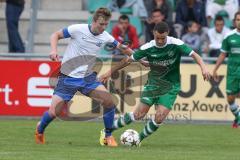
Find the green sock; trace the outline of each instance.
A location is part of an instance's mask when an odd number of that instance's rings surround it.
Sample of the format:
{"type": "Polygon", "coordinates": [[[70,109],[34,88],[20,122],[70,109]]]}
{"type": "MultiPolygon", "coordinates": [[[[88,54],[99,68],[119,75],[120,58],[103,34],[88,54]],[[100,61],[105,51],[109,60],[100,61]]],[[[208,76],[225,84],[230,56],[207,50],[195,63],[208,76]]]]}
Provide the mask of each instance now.
{"type": "Polygon", "coordinates": [[[233,113],[236,118],[238,118],[240,110],[237,104],[235,103],[234,103],[230,105],[230,109],[232,113],[233,113]]]}
{"type": "Polygon", "coordinates": [[[149,120],[146,124],[143,130],[140,134],[140,141],[142,141],[142,140],[150,135],[158,129],[160,124],[158,124],[153,120],[149,120]]]}
{"type": "Polygon", "coordinates": [[[124,126],[129,124],[134,121],[134,116],[132,112],[128,113],[124,113],[126,114],[120,116],[119,118],[115,120],[113,126],[113,130],[117,130],[116,129],[124,127],[124,126]]]}

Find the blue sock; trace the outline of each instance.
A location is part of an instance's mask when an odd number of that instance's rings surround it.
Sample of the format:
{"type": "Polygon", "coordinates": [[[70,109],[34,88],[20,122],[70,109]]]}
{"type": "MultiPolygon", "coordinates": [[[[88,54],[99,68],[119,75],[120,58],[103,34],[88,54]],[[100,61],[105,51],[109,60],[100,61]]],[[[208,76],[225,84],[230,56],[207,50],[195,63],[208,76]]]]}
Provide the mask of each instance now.
{"type": "Polygon", "coordinates": [[[38,127],[38,133],[43,134],[43,133],[45,129],[48,125],[55,117],[50,116],[50,115],[47,110],[43,115],[41,121],[40,120],[40,125],[38,127]]]}
{"type": "Polygon", "coordinates": [[[104,108],[104,113],[103,117],[105,128],[106,137],[109,136],[111,136],[114,119],[115,111],[115,106],[111,107],[113,108],[104,108]]]}

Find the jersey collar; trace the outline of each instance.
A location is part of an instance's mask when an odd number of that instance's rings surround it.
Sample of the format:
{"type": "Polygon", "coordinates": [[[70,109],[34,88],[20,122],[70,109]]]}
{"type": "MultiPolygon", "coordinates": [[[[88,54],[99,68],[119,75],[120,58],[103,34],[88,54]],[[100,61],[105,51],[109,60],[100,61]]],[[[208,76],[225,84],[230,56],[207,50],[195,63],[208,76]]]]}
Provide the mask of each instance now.
{"type": "Polygon", "coordinates": [[[156,41],[154,39],[155,46],[158,48],[162,48],[166,47],[169,41],[169,37],[167,35],[167,40],[165,44],[162,46],[157,46],[156,41]]]}
{"type": "Polygon", "coordinates": [[[236,34],[239,35],[240,35],[240,33],[236,28],[236,34]]]}
{"type": "Polygon", "coordinates": [[[91,28],[91,24],[88,24],[88,28],[91,34],[93,34],[95,36],[99,35],[99,34],[92,32],[91,28]]]}

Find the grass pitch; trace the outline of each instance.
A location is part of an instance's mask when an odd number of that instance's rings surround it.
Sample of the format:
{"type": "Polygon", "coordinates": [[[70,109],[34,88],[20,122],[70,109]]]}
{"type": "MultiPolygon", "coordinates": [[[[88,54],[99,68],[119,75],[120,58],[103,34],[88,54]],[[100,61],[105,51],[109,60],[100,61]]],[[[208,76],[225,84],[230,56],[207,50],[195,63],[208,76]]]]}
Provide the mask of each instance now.
{"type": "MultiPolygon", "coordinates": [[[[73,122],[55,121],[46,129],[46,145],[35,145],[33,136],[37,120],[0,120],[0,160],[73,160],[77,159],[92,160],[124,160],[128,159],[135,160],[195,160],[239,160],[240,140],[240,129],[232,129],[230,125],[207,125],[173,124],[165,124],[160,127],[158,131],[148,138],[143,141],[141,148],[120,146],[116,148],[103,147],[99,145],[98,140],[100,131],[103,127],[103,123],[99,122],[73,122]]],[[[119,136],[125,129],[130,128],[134,129],[140,132],[144,125],[143,123],[136,123],[115,132],[114,133],[115,137],[119,140],[119,136]]]]}

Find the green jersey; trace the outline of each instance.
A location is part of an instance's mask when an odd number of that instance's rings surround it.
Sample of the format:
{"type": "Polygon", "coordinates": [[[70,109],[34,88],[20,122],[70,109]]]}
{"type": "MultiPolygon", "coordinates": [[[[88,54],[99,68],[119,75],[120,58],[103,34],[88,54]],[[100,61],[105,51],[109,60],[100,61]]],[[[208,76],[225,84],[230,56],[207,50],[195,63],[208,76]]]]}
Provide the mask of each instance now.
{"type": "Polygon", "coordinates": [[[150,66],[150,71],[148,74],[148,81],[146,85],[154,87],[154,86],[159,88],[161,90],[169,91],[175,84],[180,83],[180,64],[181,56],[184,55],[191,55],[191,53],[193,53],[192,49],[187,46],[184,42],[179,39],[178,39],[171,37],[167,37],[167,43],[163,46],[157,46],[155,40],[153,40],[140,47],[140,50],[136,51],[131,57],[135,60],[139,60],[145,57],[146,57],[149,62],[150,66]]]}
{"type": "Polygon", "coordinates": [[[240,76],[240,32],[237,32],[236,28],[235,30],[231,31],[224,39],[222,43],[221,51],[228,54],[227,71],[227,75],[230,76],[240,76]]]}
{"type": "Polygon", "coordinates": [[[225,5],[227,3],[225,1],[227,0],[214,0],[214,2],[220,5],[225,5]]]}

